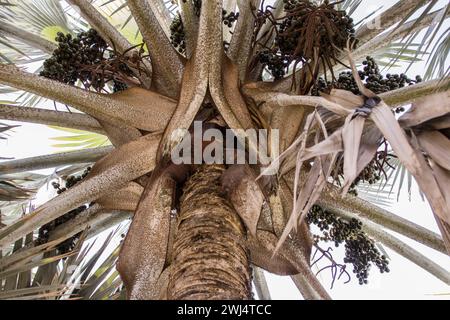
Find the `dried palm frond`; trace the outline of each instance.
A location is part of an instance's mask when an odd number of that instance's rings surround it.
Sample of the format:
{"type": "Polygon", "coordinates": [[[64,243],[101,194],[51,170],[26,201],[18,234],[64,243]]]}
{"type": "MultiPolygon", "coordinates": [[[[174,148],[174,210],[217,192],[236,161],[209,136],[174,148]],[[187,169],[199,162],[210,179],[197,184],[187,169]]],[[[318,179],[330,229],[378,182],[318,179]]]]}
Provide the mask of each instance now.
{"type": "MultiPolygon", "coordinates": [[[[326,185],[326,181],[330,175],[330,167],[334,166],[337,152],[343,152],[344,164],[344,181],[343,194],[346,194],[351,183],[374,157],[383,135],[390,144],[395,154],[407,169],[416,179],[422,191],[428,199],[438,219],[446,223],[450,223],[448,196],[443,188],[447,174],[437,163],[447,163],[448,138],[439,133],[421,133],[417,138],[409,132],[412,128],[402,129],[390,109],[381,99],[363,85],[351,56],[349,52],[354,77],[363,96],[357,96],[343,90],[333,90],[330,95],[324,97],[331,103],[316,103],[346,119],[342,127],[335,130],[331,136],[323,129],[326,125],[317,113],[310,115],[305,128],[304,136],[298,139],[304,142],[299,149],[290,148],[279,158],[283,158],[291,152],[297,152],[296,171],[294,185],[294,205],[290,220],[278,244],[277,249],[292,231],[303,219],[326,185]],[[304,161],[315,157],[310,171],[304,183],[299,186],[300,174],[304,161]],[[371,131],[374,133],[367,136],[366,140],[362,140],[362,133],[371,131]],[[308,135],[312,137],[309,148],[306,144],[308,135]],[[441,142],[440,148],[435,146],[431,141],[441,142]],[[433,149],[425,150],[426,158],[421,151],[427,146],[433,149]],[[374,123],[365,125],[366,119],[370,119],[374,123]],[[422,135],[422,144],[420,144],[420,135],[422,135]]],[[[422,99],[416,102],[410,113],[406,113],[403,123],[414,124],[414,119],[427,120],[432,120],[450,112],[448,90],[422,99]],[[417,112],[428,112],[428,116],[422,115],[418,116],[417,112]]],[[[450,248],[450,243],[446,239],[446,246],[450,248]]]]}

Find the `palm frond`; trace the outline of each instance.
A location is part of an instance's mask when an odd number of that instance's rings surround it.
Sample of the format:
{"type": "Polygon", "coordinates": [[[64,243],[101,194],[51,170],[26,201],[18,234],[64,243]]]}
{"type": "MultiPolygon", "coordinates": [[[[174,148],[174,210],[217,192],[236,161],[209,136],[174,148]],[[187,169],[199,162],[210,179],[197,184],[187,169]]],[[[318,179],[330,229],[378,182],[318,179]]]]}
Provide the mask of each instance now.
{"type": "MultiPolygon", "coordinates": [[[[436,62],[442,54],[437,51],[437,48],[445,49],[446,34],[448,34],[448,29],[442,30],[445,26],[444,22],[448,17],[450,7],[449,3],[442,8],[433,12],[434,17],[430,23],[429,22],[424,32],[415,31],[405,34],[402,40],[404,45],[398,50],[397,55],[392,58],[390,65],[394,65],[413,42],[420,34],[424,35],[420,38],[420,43],[414,56],[415,60],[411,60],[405,72],[406,73],[419,56],[423,56],[431,48],[432,55],[430,56],[426,73],[426,79],[431,79],[435,75],[441,77],[445,77],[445,69],[449,67],[446,65],[447,61],[439,60],[441,62],[437,63],[436,62]],[[434,64],[430,64],[429,61],[434,61],[434,64]],[[439,37],[437,42],[435,37],[439,37]]],[[[412,29],[426,19],[429,14],[439,1],[436,0],[432,0],[425,8],[418,18],[414,22],[412,29]]],[[[399,26],[422,7],[418,6],[401,22],[400,21],[399,26]]],[[[396,31],[398,27],[393,29],[396,31]]]]}
{"type": "Polygon", "coordinates": [[[66,128],[62,128],[51,126],[53,128],[63,132],[71,134],[67,136],[61,136],[49,138],[59,143],[53,144],[53,147],[72,150],[103,147],[111,144],[107,137],[103,135],[95,133],[79,130],[66,128]]]}
{"type": "MultiPolygon", "coordinates": [[[[10,125],[2,123],[0,123],[0,139],[5,140],[3,139],[7,139],[8,135],[8,131],[9,131],[19,126],[15,125],[10,125]]],[[[2,159],[1,156],[0,159],[2,159]]]]}
{"type": "MultiPolygon", "coordinates": [[[[125,182],[147,184],[149,173],[159,168],[156,153],[163,156],[167,150],[157,150],[158,143],[169,148],[167,133],[171,128],[188,127],[201,107],[205,96],[212,99],[229,128],[251,128],[253,124],[243,99],[234,104],[233,92],[241,88],[237,77],[229,76],[238,64],[241,78],[245,80],[250,44],[247,35],[253,31],[253,22],[240,34],[234,29],[233,37],[247,46],[236,45],[224,55],[222,48],[220,3],[203,1],[199,42],[194,58],[186,66],[185,57],[178,54],[171,44],[169,22],[177,14],[179,1],[169,0],[135,1],[117,0],[88,0],[92,15],[81,14],[73,3],[78,1],[42,0],[0,0],[0,58],[2,62],[2,82],[28,91],[17,91],[8,87],[0,87],[0,94],[8,95],[6,100],[17,100],[2,109],[4,113],[25,108],[16,106],[39,107],[48,97],[65,103],[86,112],[76,119],[69,117],[70,112],[44,110],[49,118],[63,116],[68,128],[54,127],[65,134],[51,139],[56,147],[74,149],[68,152],[0,163],[0,231],[4,254],[0,259],[0,299],[124,299],[125,291],[116,266],[121,248],[121,236],[129,231],[127,220],[134,209],[103,206],[104,196],[119,190],[125,182]],[[98,94],[53,81],[35,76],[41,70],[38,66],[53,50],[57,31],[73,34],[89,28],[98,29],[99,35],[114,34],[123,40],[123,48],[146,42],[141,52],[151,56],[155,76],[151,86],[157,93],[136,87],[118,94],[98,94]],[[91,176],[66,193],[57,196],[35,211],[35,195],[46,188],[47,195],[52,197],[48,183],[65,180],[69,175],[78,174],[95,161],[91,176]],[[74,218],[57,225],[44,241],[40,236],[42,227],[86,205],[86,209],[74,218]],[[62,253],[61,244],[75,236],[75,247],[62,253]],[[53,167],[55,172],[45,175],[32,172],[53,167]],[[114,139],[116,133],[128,136],[116,143],[114,139]],[[162,142],[160,133],[165,127],[170,123],[162,142]],[[242,50],[242,56],[234,57],[233,50],[242,50]],[[85,131],[86,124],[91,125],[94,133],[85,131]],[[110,136],[116,148],[112,147],[106,135],[110,136]],[[187,79],[180,81],[183,71],[187,79]]],[[[294,96],[286,94],[274,99],[276,88],[268,99],[257,101],[264,108],[300,107],[304,109],[300,123],[310,123],[292,149],[298,148],[298,174],[288,195],[295,203],[291,220],[280,222],[279,230],[288,222],[286,231],[270,238],[274,248],[277,241],[290,238],[290,233],[314,203],[320,201],[320,190],[337,187],[328,181],[339,152],[344,154],[344,180],[346,189],[376,150],[382,133],[388,136],[399,159],[394,158],[384,168],[379,182],[358,185],[359,196],[369,202],[389,207],[405,188],[412,199],[414,176],[422,187],[431,185],[433,190],[424,190],[440,222],[450,219],[439,204],[449,195],[445,187],[449,171],[446,150],[426,149],[430,144],[430,137],[419,137],[432,125],[402,127],[384,104],[365,119],[360,113],[361,97],[337,96],[322,97],[294,96]],[[312,141],[328,140],[334,127],[311,110],[323,104],[344,124],[339,143],[322,144],[327,151],[311,158],[299,160],[304,151],[314,152],[312,141]],[[374,139],[358,140],[366,129],[377,130],[374,139]],[[305,181],[300,178],[300,169],[313,165],[305,181]],[[329,101],[330,97],[357,102],[349,107],[338,101],[329,101]],[[431,182],[426,180],[418,168],[430,172],[431,182]],[[417,134],[421,147],[415,145],[412,133],[417,134]],[[422,162],[418,165],[410,162],[412,156],[422,162]],[[390,121],[390,127],[382,120],[390,121]]],[[[379,30],[365,33],[358,59],[369,54],[387,68],[426,62],[425,79],[449,76],[448,58],[450,43],[447,21],[450,5],[441,6],[439,0],[413,0],[398,2],[385,12],[389,21],[379,30]],[[409,9],[395,17],[404,5],[409,9]]],[[[393,215],[378,208],[386,220],[368,221],[366,228],[379,240],[446,282],[450,281],[448,272],[380,228],[385,221],[395,231],[404,227],[413,240],[444,253],[449,240],[393,215]]],[[[379,95],[391,107],[417,101],[434,93],[437,80],[379,95]]],[[[351,15],[357,14],[366,1],[360,0],[337,1],[337,7],[351,15]]],[[[302,259],[309,278],[292,277],[302,289],[313,283],[318,293],[321,287],[310,271],[307,261],[302,259]]],[[[256,270],[255,282],[260,296],[269,298],[262,271],[256,270]]],[[[370,12],[357,23],[364,32],[375,14],[383,15],[379,8],[370,12]]],[[[234,5],[238,2],[241,16],[253,18],[253,7],[245,12],[243,3],[232,0],[225,3],[234,5]]],[[[0,123],[0,140],[15,126],[0,123]]],[[[343,203],[336,200],[330,204],[334,208],[342,208],[343,203]]],[[[355,217],[356,210],[349,210],[348,219],[355,217]]],[[[47,118],[42,124],[55,125],[47,118]]],[[[448,81],[441,85],[448,91],[448,81]]],[[[169,263],[161,256],[161,264],[169,263]]],[[[114,40],[105,40],[111,47],[114,40]]]]}

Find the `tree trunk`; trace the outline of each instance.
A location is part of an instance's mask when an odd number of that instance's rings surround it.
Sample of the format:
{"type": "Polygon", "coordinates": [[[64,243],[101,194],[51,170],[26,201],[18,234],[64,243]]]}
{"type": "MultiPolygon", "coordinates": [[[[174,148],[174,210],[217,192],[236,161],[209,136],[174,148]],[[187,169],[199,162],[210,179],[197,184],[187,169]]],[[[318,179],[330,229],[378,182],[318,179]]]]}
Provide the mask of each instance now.
{"type": "Polygon", "coordinates": [[[168,299],[186,300],[193,299],[205,300],[218,299],[248,299],[252,298],[250,274],[249,254],[245,244],[246,230],[240,218],[231,204],[224,196],[221,185],[221,176],[225,169],[223,165],[203,165],[198,170],[186,183],[180,206],[179,225],[173,249],[172,269],[168,287],[168,299]]]}

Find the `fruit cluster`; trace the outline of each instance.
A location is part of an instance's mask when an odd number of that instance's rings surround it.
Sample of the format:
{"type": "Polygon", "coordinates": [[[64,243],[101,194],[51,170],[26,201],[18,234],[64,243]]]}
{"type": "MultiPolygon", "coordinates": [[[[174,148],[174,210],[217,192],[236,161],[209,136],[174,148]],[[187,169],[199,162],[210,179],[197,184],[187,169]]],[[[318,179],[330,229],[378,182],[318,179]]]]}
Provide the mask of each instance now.
{"type": "Polygon", "coordinates": [[[83,83],[90,84],[97,89],[99,83],[91,83],[93,79],[90,72],[81,67],[99,64],[105,57],[105,53],[107,49],[107,44],[93,28],[88,31],[79,33],[75,38],[70,34],[65,35],[59,31],[55,39],[58,43],[58,48],[53,52],[52,56],[44,62],[44,67],[40,74],[42,76],[68,84],[73,85],[79,80],[83,83]]]}
{"type": "Polygon", "coordinates": [[[284,10],[286,14],[282,20],[276,23],[265,17],[268,15],[260,11],[258,16],[262,17],[265,23],[273,23],[277,35],[275,38],[274,44],[261,50],[258,55],[259,62],[266,66],[276,81],[283,77],[291,63],[300,63],[307,64],[312,61],[314,61],[321,65],[330,67],[330,62],[338,62],[334,59],[338,56],[339,51],[347,46],[348,39],[354,46],[359,42],[355,38],[355,31],[353,20],[349,17],[345,11],[335,9],[335,6],[326,1],[319,5],[307,0],[284,0],[284,10]]]}
{"type": "Polygon", "coordinates": [[[351,43],[356,43],[355,30],[352,18],[347,15],[346,11],[335,9],[334,5],[325,0],[320,6],[306,0],[284,0],[284,8],[286,16],[281,23],[276,41],[282,54],[287,55],[307,61],[315,58],[315,48],[320,48],[320,54],[325,56],[336,57],[339,49],[345,48],[349,38],[351,43]],[[315,29],[311,29],[314,25],[315,29]]]}
{"type": "MultiPolygon", "coordinates": [[[[363,62],[363,70],[358,71],[359,75],[365,86],[376,94],[379,94],[405,87],[407,85],[411,85],[422,82],[422,78],[420,76],[416,76],[414,81],[404,74],[388,74],[384,77],[380,72],[379,67],[373,58],[368,55],[363,62]]],[[[312,95],[320,95],[320,92],[325,92],[329,91],[333,88],[345,90],[353,92],[355,94],[361,94],[351,71],[346,71],[340,73],[338,78],[333,82],[326,82],[323,78],[319,78],[312,90],[312,95]]]]}
{"type": "Polygon", "coordinates": [[[51,57],[44,62],[40,75],[66,84],[73,85],[80,81],[86,89],[93,89],[99,92],[103,90],[107,82],[112,81],[114,93],[126,89],[128,86],[118,79],[117,74],[123,74],[127,76],[132,76],[133,74],[126,64],[121,62],[117,63],[119,56],[109,49],[107,44],[94,28],[80,33],[75,37],[70,34],[65,34],[58,32],[56,39],[59,47],[54,51],[51,57]],[[112,66],[117,65],[117,70],[105,70],[106,65],[112,66]]]}
{"type": "MultiPolygon", "coordinates": [[[[39,229],[38,233],[38,237],[35,241],[35,245],[40,245],[48,242],[51,231],[52,231],[59,226],[73,219],[88,208],[87,204],[81,206],[67,213],[44,225],[39,229]]],[[[80,176],[69,176],[66,181],[64,188],[59,183],[55,182],[52,183],[52,186],[57,190],[57,194],[61,194],[71,188],[85,178],[91,169],[89,166],[80,176]]],[[[59,244],[56,248],[58,254],[64,254],[70,252],[75,246],[81,234],[79,233],[59,244]]]]}
{"type": "Polygon", "coordinates": [[[314,234],[314,240],[317,244],[319,241],[330,242],[334,242],[336,248],[345,242],[345,252],[344,263],[353,264],[353,271],[358,279],[360,284],[367,284],[371,264],[374,264],[379,269],[381,273],[389,272],[388,261],[386,257],[379,252],[374,243],[362,229],[362,222],[356,219],[347,220],[337,217],[332,213],[323,209],[318,205],[314,205],[308,213],[306,220],[309,224],[314,224],[324,233],[320,236],[314,234]]]}

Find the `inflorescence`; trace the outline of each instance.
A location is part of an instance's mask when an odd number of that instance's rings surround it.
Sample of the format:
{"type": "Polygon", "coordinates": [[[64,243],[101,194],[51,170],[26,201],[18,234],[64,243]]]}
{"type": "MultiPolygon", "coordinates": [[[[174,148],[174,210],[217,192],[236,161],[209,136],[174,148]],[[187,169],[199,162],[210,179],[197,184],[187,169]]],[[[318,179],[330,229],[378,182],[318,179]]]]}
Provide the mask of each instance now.
{"type": "Polygon", "coordinates": [[[315,204],[308,213],[306,220],[309,224],[314,224],[324,233],[320,236],[314,234],[314,241],[316,245],[321,241],[328,242],[334,242],[335,246],[338,247],[345,242],[345,252],[344,263],[353,265],[353,271],[358,279],[360,285],[368,283],[369,270],[372,264],[379,268],[380,273],[389,272],[388,261],[386,257],[379,252],[374,243],[362,229],[362,222],[356,219],[347,220],[339,217],[315,204]]]}
{"type": "Polygon", "coordinates": [[[121,91],[128,88],[127,81],[132,78],[137,78],[136,72],[140,74],[146,72],[141,63],[144,58],[143,54],[144,50],[142,44],[138,54],[127,54],[133,47],[126,52],[120,53],[113,49],[109,48],[106,42],[94,29],[90,29],[75,36],[58,32],[56,39],[58,46],[53,53],[51,57],[45,61],[40,75],[70,85],[75,85],[79,82],[87,89],[92,89],[98,92],[104,91],[107,83],[111,83],[113,92],[121,91]],[[132,72],[132,68],[137,71],[132,72]]]}
{"type": "MultiPolygon", "coordinates": [[[[305,0],[283,0],[285,16],[275,21],[269,12],[260,10],[258,16],[257,26],[267,23],[271,23],[276,36],[273,44],[259,43],[262,47],[258,56],[260,62],[266,66],[275,79],[281,79],[287,71],[290,65],[294,62],[294,70],[297,63],[302,63],[304,68],[315,78],[319,68],[323,66],[331,69],[334,63],[340,63],[337,59],[339,51],[346,47],[349,39],[352,45],[356,45],[358,41],[355,37],[355,31],[353,21],[345,11],[336,9],[334,4],[324,1],[319,5],[305,0]],[[310,65],[311,60],[315,62],[314,66],[310,65]]],[[[311,84],[304,85],[306,91],[311,84]]]]}

